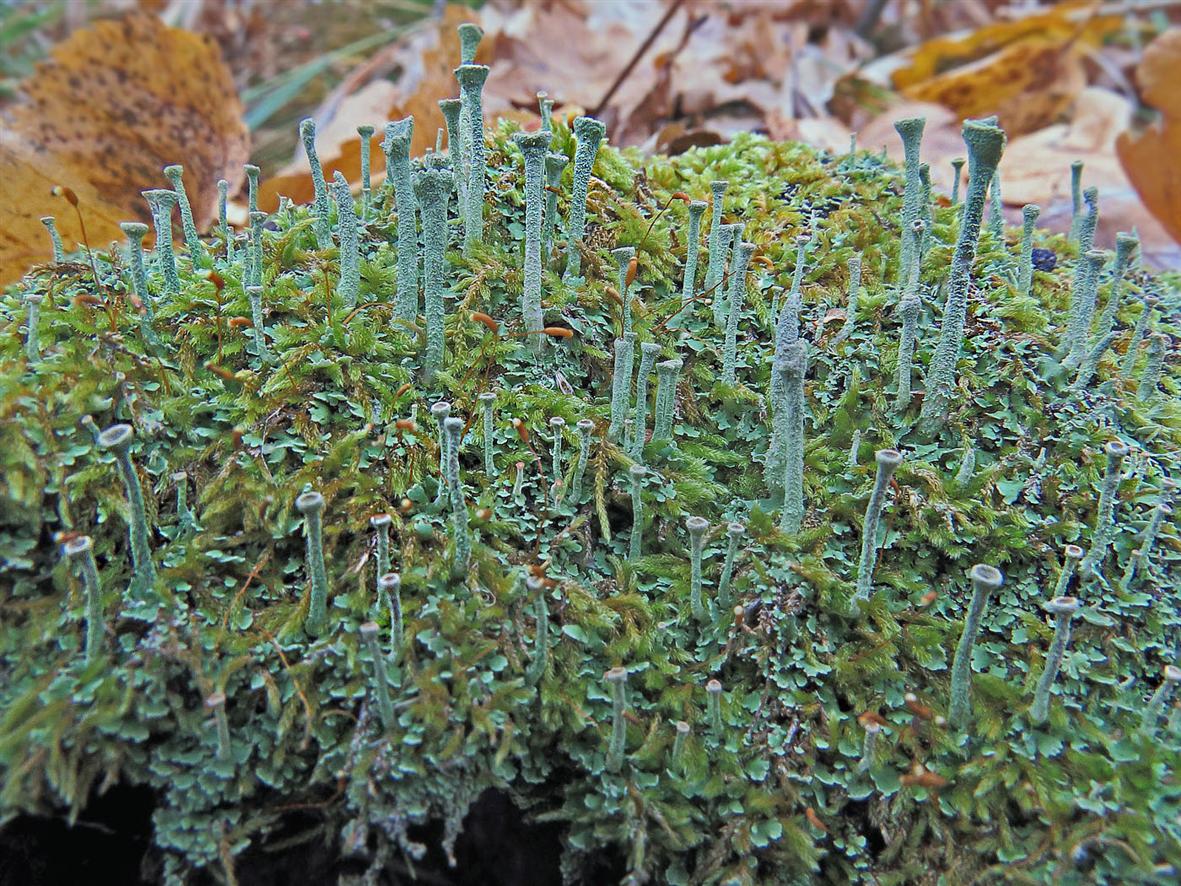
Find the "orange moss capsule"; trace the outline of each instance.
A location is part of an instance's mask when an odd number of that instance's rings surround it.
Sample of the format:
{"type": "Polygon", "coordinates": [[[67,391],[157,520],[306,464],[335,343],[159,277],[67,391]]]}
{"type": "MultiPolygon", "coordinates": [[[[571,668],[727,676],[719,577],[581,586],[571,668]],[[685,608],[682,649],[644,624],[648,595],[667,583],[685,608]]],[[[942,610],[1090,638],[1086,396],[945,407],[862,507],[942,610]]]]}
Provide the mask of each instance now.
{"type": "Polygon", "coordinates": [[[519,418],[512,418],[512,425],[516,430],[520,439],[527,445],[530,443],[530,437],[529,432],[523,421],[519,418]]]}
{"type": "Polygon", "coordinates": [[[889,725],[887,720],[875,711],[866,711],[858,716],[858,721],[863,727],[869,724],[873,724],[879,727],[885,727],[889,725]]]}
{"type": "Polygon", "coordinates": [[[938,595],[936,591],[932,590],[923,595],[921,599],[921,605],[924,607],[929,606],[936,600],[938,595]]]}
{"type": "Polygon", "coordinates": [[[62,197],[76,209],[79,204],[79,200],[76,194],[71,188],[58,185],[51,188],[51,195],[62,197]]]}
{"type": "Polygon", "coordinates": [[[805,808],[805,816],[810,824],[817,829],[825,833],[828,833],[828,829],[821,820],[811,805],[805,808]]]}
{"type": "Polygon", "coordinates": [[[688,203],[692,202],[692,199],[686,193],[678,191],[671,195],[670,200],[680,200],[681,202],[688,203]]]}
{"type": "Polygon", "coordinates": [[[409,515],[413,510],[413,502],[407,498],[403,498],[400,502],[398,510],[401,515],[409,515]]]}
{"type": "Polygon", "coordinates": [[[490,508],[481,508],[476,511],[476,516],[479,520],[484,521],[490,520],[492,516],[492,512],[490,508]]]}
{"type": "Polygon", "coordinates": [[[638,258],[633,256],[629,262],[626,278],[626,285],[629,289],[638,274],[638,258]]]}
{"type": "Polygon", "coordinates": [[[96,306],[101,304],[101,300],[97,297],[91,294],[87,294],[83,293],[74,297],[72,301],[74,305],[96,306]]]}
{"type": "Polygon", "coordinates": [[[413,419],[406,418],[396,420],[395,427],[399,432],[414,432],[417,430],[416,423],[413,419]]]}
{"type": "Polygon", "coordinates": [[[542,330],[545,335],[552,337],[567,339],[573,337],[574,334],[572,330],[564,327],[546,327],[542,330]]]}
{"type": "Polygon", "coordinates": [[[206,364],[206,368],[225,381],[237,381],[236,374],[232,371],[211,362],[206,364]]]}
{"type": "Polygon", "coordinates": [[[225,283],[224,279],[220,274],[215,271],[211,271],[208,277],[209,281],[213,283],[216,289],[219,293],[224,289],[225,283]]]}
{"type": "Polygon", "coordinates": [[[395,393],[394,400],[400,397],[412,388],[412,383],[408,382],[400,386],[395,393]]]}
{"type": "Polygon", "coordinates": [[[253,326],[253,323],[251,319],[246,317],[233,317],[228,321],[228,325],[232,328],[249,328],[253,326]]]}
{"type": "Polygon", "coordinates": [[[490,316],[482,312],[471,312],[470,316],[473,321],[483,324],[494,334],[499,334],[499,324],[490,316]]]}
{"type": "Polygon", "coordinates": [[[614,287],[608,286],[605,289],[605,293],[610,300],[622,307],[623,303],[618,291],[614,287]]]}
{"type": "Polygon", "coordinates": [[[930,720],[934,718],[935,714],[934,710],[928,706],[921,703],[914,693],[906,693],[904,700],[906,708],[922,720],[930,720]]]}
{"type": "Polygon", "coordinates": [[[773,261],[768,257],[764,255],[756,255],[751,260],[752,263],[760,265],[768,269],[773,271],[775,268],[773,261]]]}

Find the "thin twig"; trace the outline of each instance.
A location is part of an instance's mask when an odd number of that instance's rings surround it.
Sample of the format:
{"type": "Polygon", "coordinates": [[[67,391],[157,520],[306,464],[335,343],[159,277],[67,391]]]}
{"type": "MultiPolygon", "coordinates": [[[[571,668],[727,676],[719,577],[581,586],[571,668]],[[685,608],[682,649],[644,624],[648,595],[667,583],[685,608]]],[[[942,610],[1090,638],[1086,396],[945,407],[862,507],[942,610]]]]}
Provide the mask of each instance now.
{"type": "Polygon", "coordinates": [[[684,4],[684,0],[673,0],[664,15],[651,31],[613,82],[597,106],[590,112],[590,116],[595,117],[599,116],[629,76],[668,23],[684,4]]]}

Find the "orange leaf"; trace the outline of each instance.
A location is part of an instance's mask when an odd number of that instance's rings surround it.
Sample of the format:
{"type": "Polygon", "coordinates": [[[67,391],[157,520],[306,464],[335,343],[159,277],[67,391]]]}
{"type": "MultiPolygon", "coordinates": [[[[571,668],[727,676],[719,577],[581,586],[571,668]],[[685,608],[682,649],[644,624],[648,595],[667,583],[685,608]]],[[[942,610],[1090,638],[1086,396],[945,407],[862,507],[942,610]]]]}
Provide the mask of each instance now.
{"type": "Polygon", "coordinates": [[[1181,243],[1181,167],[1177,164],[1181,154],[1181,102],[1176,89],[1177,72],[1181,70],[1181,28],[1172,28],[1159,35],[1147,48],[1136,72],[1143,99],[1161,110],[1162,118],[1139,134],[1123,133],[1117,138],[1116,147],[1121,164],[1147,208],[1177,242],[1181,243]]]}
{"type": "Polygon", "coordinates": [[[207,225],[215,217],[219,177],[239,184],[249,152],[249,137],[231,76],[212,38],[164,25],[154,15],[134,14],[122,19],[102,21],[62,41],[32,77],[22,83],[23,100],[8,111],[0,154],[0,259],[0,283],[16,279],[28,265],[49,258],[48,237],[38,218],[53,214],[67,248],[82,240],[76,214],[63,199],[51,197],[50,188],[59,185],[76,193],[92,248],[123,237],[117,223],[133,218],[148,218],[141,190],[169,185],[161,170],[174,162],[185,165],[184,181],[198,227],[207,225]]]}

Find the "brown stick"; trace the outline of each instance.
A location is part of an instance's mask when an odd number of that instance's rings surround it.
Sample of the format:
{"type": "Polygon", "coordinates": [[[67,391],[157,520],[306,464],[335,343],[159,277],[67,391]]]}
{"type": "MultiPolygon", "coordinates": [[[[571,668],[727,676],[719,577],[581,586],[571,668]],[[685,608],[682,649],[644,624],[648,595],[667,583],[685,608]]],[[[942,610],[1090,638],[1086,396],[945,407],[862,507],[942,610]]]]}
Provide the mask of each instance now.
{"type": "Polygon", "coordinates": [[[595,117],[599,116],[621,86],[630,75],[636,66],[675,14],[684,5],[684,0],[673,0],[666,12],[641,44],[611,85],[604,96],[595,108],[590,112],[590,116],[595,117]]]}

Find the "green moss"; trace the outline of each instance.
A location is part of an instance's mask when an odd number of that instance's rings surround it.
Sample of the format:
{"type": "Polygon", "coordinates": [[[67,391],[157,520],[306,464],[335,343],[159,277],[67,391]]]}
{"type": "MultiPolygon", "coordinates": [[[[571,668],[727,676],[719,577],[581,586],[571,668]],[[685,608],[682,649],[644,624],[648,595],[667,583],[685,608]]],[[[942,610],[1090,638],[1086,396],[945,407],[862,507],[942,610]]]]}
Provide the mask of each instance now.
{"type": "MultiPolygon", "coordinates": [[[[488,192],[468,257],[446,252],[439,280],[446,348],[432,382],[421,384],[428,335],[423,315],[396,319],[394,195],[374,193],[357,226],[361,276],[356,310],[340,310],[340,252],[319,242],[307,206],[287,208],[259,227],[267,361],[242,270],[206,242],[200,267],[187,255],[151,258],[144,267],[155,320],[147,331],[133,293],[141,283],[120,256],[97,252],[98,292],[88,262],[40,266],[0,298],[0,673],[0,814],[78,812],[103,780],[120,779],[155,792],[154,848],[171,871],[228,866],[247,847],[283,840],[285,809],[315,807],[327,838],[374,853],[417,852],[405,828],[437,819],[454,838],[472,799],[494,786],[565,829],[567,867],[576,881],[595,852],[626,859],[635,882],[914,882],[939,871],[950,881],[1015,866],[1031,881],[1147,882],[1179,862],[1176,738],[1139,727],[1181,626],[1176,535],[1166,527],[1137,580],[1121,592],[1098,580],[1088,586],[1045,722],[1035,728],[1026,715],[1051,637],[1038,608],[1055,583],[1062,546],[1103,544],[1105,575],[1122,576],[1181,449],[1178,367],[1165,360],[1155,399],[1146,405],[1099,360],[1092,383],[1075,395],[1051,356],[1062,335],[1072,262],[1036,276],[1014,309],[1008,248],[991,242],[956,254],[958,359],[932,434],[921,440],[894,403],[902,175],[873,153],[836,156],[751,135],[668,159],[596,146],[579,244],[559,217],[553,237],[567,257],[541,256],[544,323],[570,330],[535,360],[522,318],[525,177],[506,124],[486,142],[488,192]],[[682,312],[685,218],[663,208],[675,192],[702,201],[725,179],[727,213],[759,255],[734,306],[734,384],[720,384],[724,338],[710,305],[682,312]],[[810,238],[797,309],[806,353],[798,533],[780,531],[782,496],[763,497],[775,328],[771,287],[789,289],[799,235],[810,238]],[[612,414],[612,343],[623,336],[610,246],[635,243],[639,269],[631,291],[634,344],[684,362],[676,384],[657,396],[657,438],[624,452],[634,366],[629,339],[612,414]],[[1004,571],[958,671],[971,673],[970,720],[964,736],[946,726],[951,658],[968,607],[967,566],[979,561],[1004,571]],[[851,619],[865,507],[876,486],[871,450],[903,448],[873,588],[851,619]],[[550,496],[545,436],[555,416],[580,430],[573,494],[550,496]],[[1104,441],[1138,443],[1113,521],[1097,502],[1104,441]],[[52,538],[91,537],[103,597],[87,589],[52,538]],[[135,428],[124,475],[102,454],[89,427],[135,428]],[[317,539],[308,552],[295,499],[313,487],[325,501],[317,539]],[[695,573],[680,527],[693,514],[717,528],[695,573]],[[453,408],[443,495],[431,403],[442,398],[453,408]],[[827,312],[847,307],[851,259],[862,257],[855,322],[839,338],[827,312]],[[129,595],[133,541],[149,578],[156,595],[129,595]],[[604,672],[627,667],[626,709],[619,718],[604,672]],[[24,335],[30,295],[41,296],[34,361],[24,335]],[[869,750],[858,716],[870,710],[886,721],[869,750]],[[145,540],[126,494],[130,478],[141,485],[145,540]],[[180,512],[173,475],[184,471],[195,493],[180,512]],[[690,618],[695,588],[716,619],[690,618]],[[500,391],[489,429],[479,395],[500,391]],[[968,440],[974,467],[954,481],[968,440]],[[470,318],[476,310],[496,320],[497,333],[470,318]],[[582,278],[562,282],[573,253],[582,278]]],[[[919,271],[926,292],[943,291],[960,211],[937,200],[919,271]]],[[[1124,284],[1161,297],[1154,330],[1177,337],[1175,278],[1134,270],[1124,284]]],[[[942,306],[937,298],[915,320],[915,399],[923,392],[942,306]]],[[[1114,351],[1125,354],[1136,311],[1116,312],[1114,351]]],[[[573,161],[576,140],[557,118],[551,147],[573,161]]],[[[1074,253],[1065,239],[1033,232],[1034,245],[1074,253]]],[[[242,233],[231,254],[250,255],[242,233]]]]}

